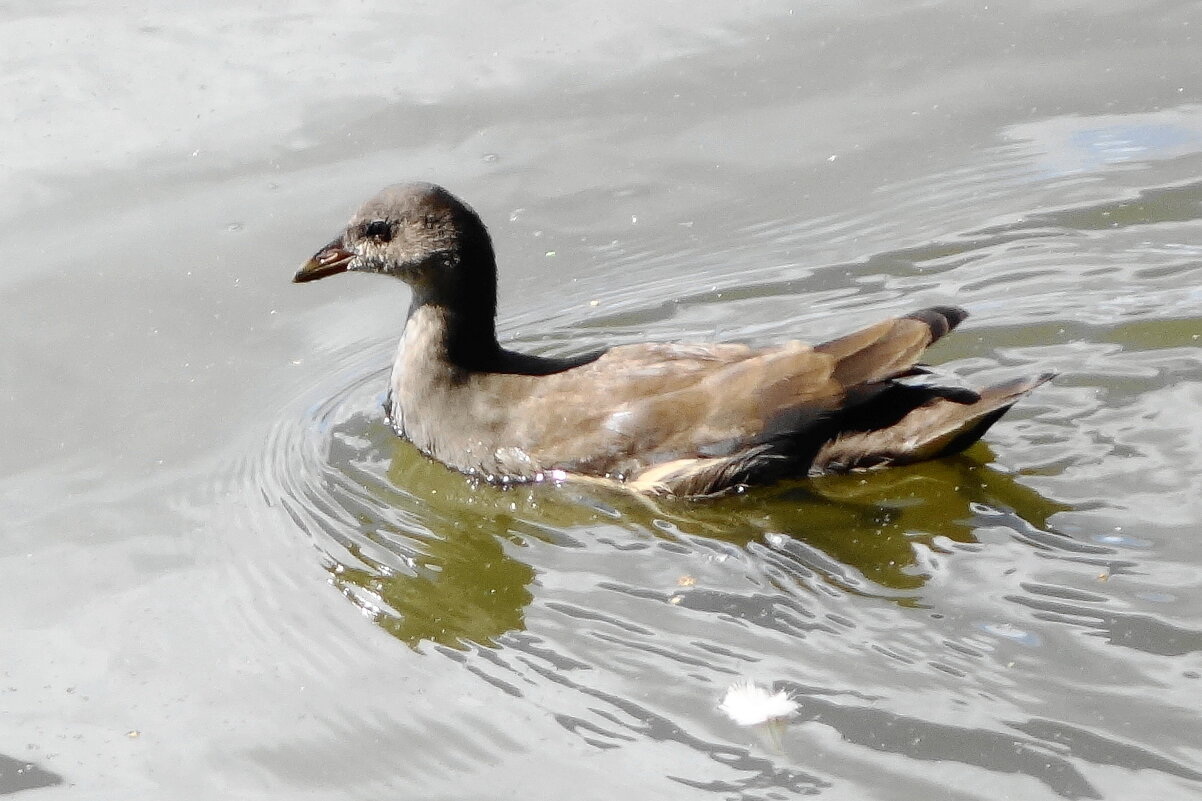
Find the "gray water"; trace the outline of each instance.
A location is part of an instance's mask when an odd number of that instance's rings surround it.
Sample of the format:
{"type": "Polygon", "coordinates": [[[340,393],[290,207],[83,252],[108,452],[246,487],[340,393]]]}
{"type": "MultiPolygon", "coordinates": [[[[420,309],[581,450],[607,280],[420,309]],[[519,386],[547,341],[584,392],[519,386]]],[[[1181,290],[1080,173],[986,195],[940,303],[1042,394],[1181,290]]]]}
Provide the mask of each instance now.
{"type": "Polygon", "coordinates": [[[254,4],[9,3],[0,10],[2,241],[0,528],[0,794],[88,799],[475,798],[1184,799],[1202,796],[1202,65],[1202,9],[1195,2],[905,3],[610,5],[367,2],[293,2],[286,13],[254,4]],[[439,181],[474,205],[491,227],[502,264],[501,332],[512,345],[557,354],[641,339],[815,340],[927,304],[959,303],[974,315],[930,355],[971,382],[1050,369],[1060,371],[962,457],[881,473],[785,485],[711,503],[646,503],[619,493],[544,486],[501,491],[448,472],[390,436],[378,407],[409,292],[399,283],[359,275],[293,287],[290,274],[378,187],[408,178],[439,181]],[[727,686],[744,677],[792,693],[800,709],[778,732],[736,726],[716,708],[727,686]]]}

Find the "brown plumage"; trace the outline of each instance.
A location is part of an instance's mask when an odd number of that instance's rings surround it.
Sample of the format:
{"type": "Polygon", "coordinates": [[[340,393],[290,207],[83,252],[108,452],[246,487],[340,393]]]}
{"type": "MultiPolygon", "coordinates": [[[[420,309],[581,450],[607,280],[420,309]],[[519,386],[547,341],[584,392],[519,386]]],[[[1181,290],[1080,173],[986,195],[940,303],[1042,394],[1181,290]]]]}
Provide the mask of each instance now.
{"type": "Polygon", "coordinates": [[[916,363],[926,348],[966,318],[963,309],[937,306],[885,321],[815,347],[794,341],[764,349],[735,344],[629,344],[566,359],[543,358],[502,349],[495,338],[496,268],[490,237],[476,213],[443,189],[426,183],[388,187],[364,205],[340,235],[305,264],[293,279],[300,283],[349,270],[391,274],[409,283],[414,294],[392,374],[389,413],[394,429],[428,455],[459,471],[500,482],[589,477],[616,480],[637,491],[686,496],[706,495],[786,477],[907,463],[953,453],[973,443],[1019,398],[1051,377],[1049,373],[973,391],[921,382],[926,370],[916,363]]]}

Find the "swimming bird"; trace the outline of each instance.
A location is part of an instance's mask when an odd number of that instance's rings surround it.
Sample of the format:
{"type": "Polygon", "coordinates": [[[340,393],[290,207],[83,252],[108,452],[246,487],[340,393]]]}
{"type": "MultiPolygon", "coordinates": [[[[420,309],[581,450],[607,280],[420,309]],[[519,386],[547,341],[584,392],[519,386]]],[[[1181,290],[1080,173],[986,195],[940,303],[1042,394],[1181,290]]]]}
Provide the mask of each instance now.
{"type": "Polygon", "coordinates": [[[497,268],[491,238],[477,213],[442,187],[422,182],[388,186],[361,206],[343,231],[298,269],[293,281],[307,282],[350,270],[396,276],[411,287],[412,299],[392,371],[386,411],[394,430],[430,457],[464,473],[499,483],[585,478],[615,481],[634,491],[670,496],[707,496],[792,477],[905,464],[955,453],[972,444],[1022,396],[1053,376],[1047,373],[976,389],[939,385],[917,361],[926,348],[958,325],[968,314],[955,306],[934,306],[882,321],[845,336],[813,346],[796,341],[760,349],[742,344],[630,343],[565,358],[551,358],[508,350],[498,342],[496,331],[497,268]]]}

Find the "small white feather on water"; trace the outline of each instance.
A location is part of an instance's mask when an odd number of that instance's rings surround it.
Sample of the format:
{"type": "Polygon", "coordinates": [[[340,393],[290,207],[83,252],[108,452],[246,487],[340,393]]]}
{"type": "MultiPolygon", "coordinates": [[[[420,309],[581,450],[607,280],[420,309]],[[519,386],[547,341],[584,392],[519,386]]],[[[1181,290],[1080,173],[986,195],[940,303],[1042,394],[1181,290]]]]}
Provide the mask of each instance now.
{"type": "Polygon", "coordinates": [[[774,692],[747,680],[736,682],[729,687],[719,705],[720,709],[738,725],[749,726],[789,717],[798,710],[798,705],[785,690],[774,692]]]}

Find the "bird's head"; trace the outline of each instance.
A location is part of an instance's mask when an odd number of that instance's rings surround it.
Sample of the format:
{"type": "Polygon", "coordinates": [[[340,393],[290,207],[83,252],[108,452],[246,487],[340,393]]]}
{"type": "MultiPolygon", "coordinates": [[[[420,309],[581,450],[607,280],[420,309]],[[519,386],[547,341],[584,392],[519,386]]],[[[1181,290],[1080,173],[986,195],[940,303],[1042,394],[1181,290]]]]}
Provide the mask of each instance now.
{"type": "MultiPolygon", "coordinates": [[[[387,187],[369,200],[356,212],[342,233],[306,261],[294,276],[294,282],[306,282],[349,271],[377,273],[395,276],[410,284],[418,296],[456,295],[478,281],[495,282],[495,264],[488,233],[476,213],[442,187],[426,183],[408,183],[387,187]]],[[[495,292],[495,287],[476,286],[479,290],[495,292]]]]}

